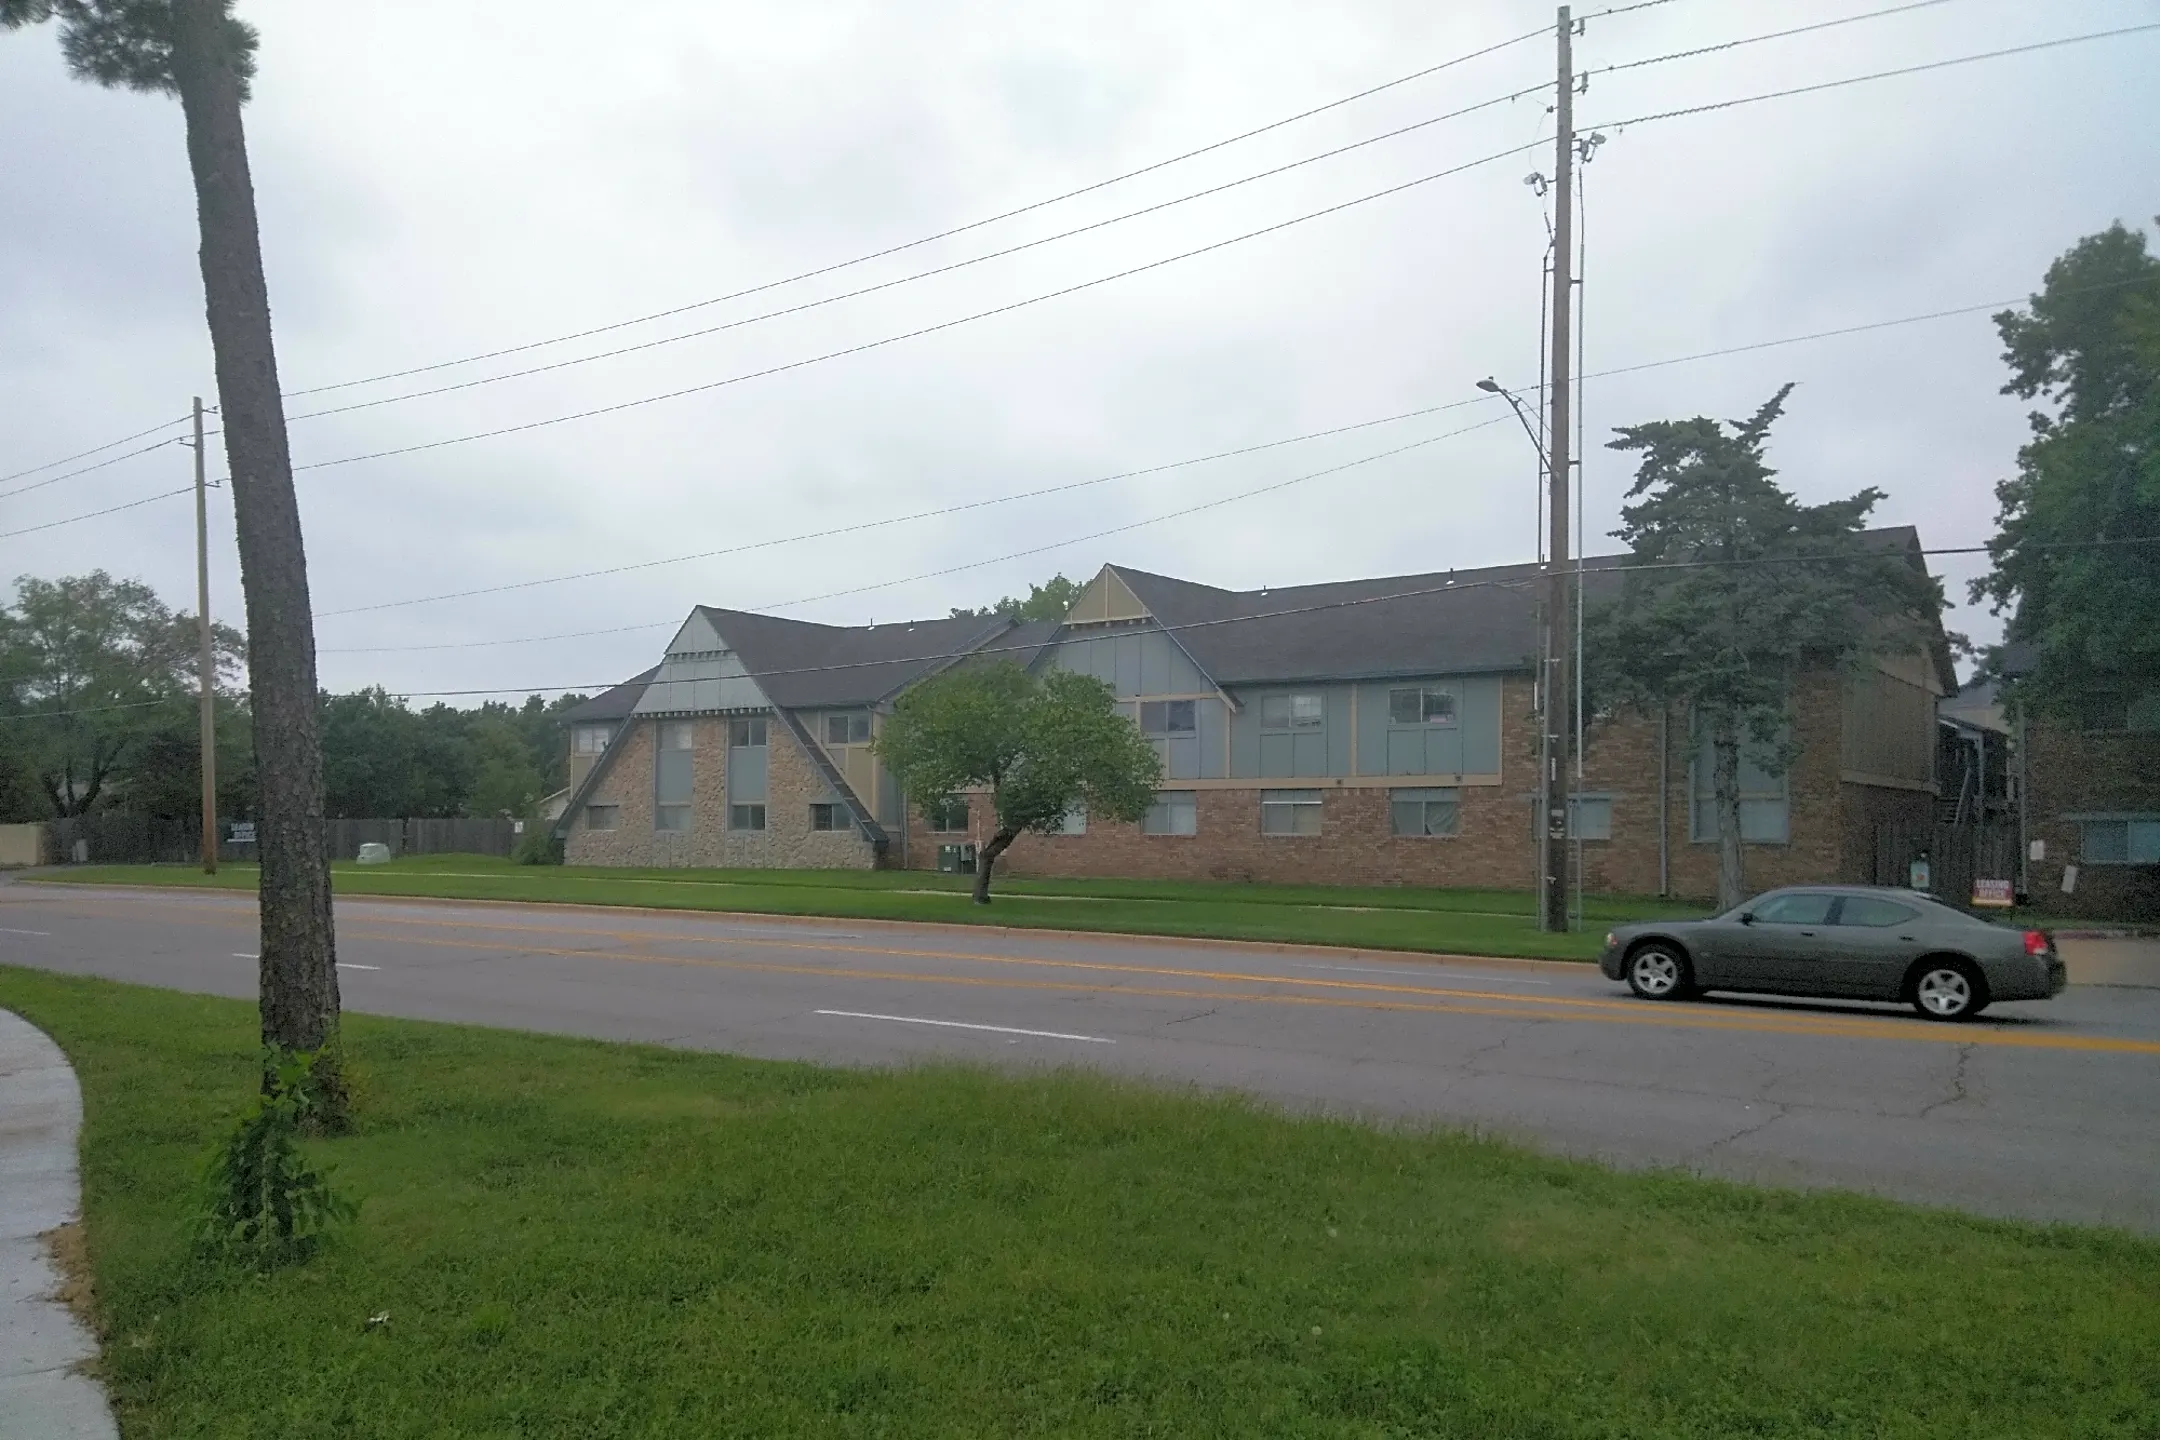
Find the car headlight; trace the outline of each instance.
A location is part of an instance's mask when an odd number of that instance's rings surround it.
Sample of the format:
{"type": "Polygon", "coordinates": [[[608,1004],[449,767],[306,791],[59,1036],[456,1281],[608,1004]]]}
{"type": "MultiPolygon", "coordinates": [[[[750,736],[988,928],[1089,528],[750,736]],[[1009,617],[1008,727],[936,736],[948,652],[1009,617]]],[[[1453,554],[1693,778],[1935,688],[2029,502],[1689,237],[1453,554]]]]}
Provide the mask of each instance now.
{"type": "Polygon", "coordinates": [[[1604,947],[1610,949],[1616,947],[1616,935],[1612,932],[1608,932],[1604,939],[1604,947]]]}

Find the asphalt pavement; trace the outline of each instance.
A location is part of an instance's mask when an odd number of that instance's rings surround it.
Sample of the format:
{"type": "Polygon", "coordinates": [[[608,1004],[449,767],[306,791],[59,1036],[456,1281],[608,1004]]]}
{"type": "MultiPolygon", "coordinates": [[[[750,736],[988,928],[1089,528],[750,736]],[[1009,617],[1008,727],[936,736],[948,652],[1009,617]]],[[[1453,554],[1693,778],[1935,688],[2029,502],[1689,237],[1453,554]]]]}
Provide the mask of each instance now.
{"type": "MultiPolygon", "coordinates": [[[[1084,1066],[1160,1082],[1245,1091],[1302,1110],[1473,1127],[1571,1155],[1780,1185],[1844,1187],[1986,1214],[2160,1228],[2160,988],[2076,984],[2054,1001],[1998,1005],[1976,1024],[1941,1026],[1888,1007],[1727,997],[1681,1004],[1639,1002],[1583,964],[1465,959],[947,926],[568,907],[351,899],[338,901],[340,984],[348,1010],[853,1065],[952,1059],[1009,1067],[1084,1066]]],[[[239,997],[256,994],[254,898],[241,894],[18,884],[0,886],[0,962],[239,997]]]]}

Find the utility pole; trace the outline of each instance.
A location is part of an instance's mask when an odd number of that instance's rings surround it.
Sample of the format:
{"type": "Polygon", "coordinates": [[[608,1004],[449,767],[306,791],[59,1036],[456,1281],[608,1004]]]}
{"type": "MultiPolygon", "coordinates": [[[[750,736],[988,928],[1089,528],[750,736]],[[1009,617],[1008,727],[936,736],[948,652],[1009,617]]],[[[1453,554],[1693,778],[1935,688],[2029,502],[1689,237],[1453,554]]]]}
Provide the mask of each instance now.
{"type": "Polygon", "coordinates": [[[1574,683],[1572,659],[1564,631],[1571,615],[1569,577],[1570,385],[1575,144],[1573,117],[1572,16],[1565,4],[1557,11],[1556,156],[1550,380],[1549,462],[1547,466],[1549,534],[1544,632],[1543,774],[1540,778],[1546,813],[1540,841],[1541,881],[1540,929],[1562,933],[1570,928],[1567,834],[1570,749],[1573,736],[1574,683]]]}
{"type": "Polygon", "coordinates": [[[218,836],[217,832],[214,695],[215,667],[212,622],[210,616],[203,404],[199,396],[193,399],[194,480],[197,548],[201,797],[202,809],[201,862],[205,874],[217,873],[218,836]]]}

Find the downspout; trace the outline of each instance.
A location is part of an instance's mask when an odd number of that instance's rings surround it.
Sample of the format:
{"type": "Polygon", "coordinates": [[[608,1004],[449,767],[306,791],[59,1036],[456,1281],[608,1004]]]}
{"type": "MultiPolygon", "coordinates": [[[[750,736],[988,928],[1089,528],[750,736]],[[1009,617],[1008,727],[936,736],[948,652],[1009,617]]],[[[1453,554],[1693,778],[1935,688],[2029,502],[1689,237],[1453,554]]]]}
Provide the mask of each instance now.
{"type": "Polygon", "coordinates": [[[1670,702],[1661,706],[1660,722],[1659,807],[1659,893],[1662,898],[1670,895],[1669,794],[1669,732],[1670,702]]]}
{"type": "Polygon", "coordinates": [[[2025,707],[2021,702],[2017,709],[2017,733],[2018,765],[2016,804],[2017,809],[2019,896],[2020,901],[2028,904],[2031,893],[2031,877],[2030,870],[2031,848],[2028,836],[2029,794],[2029,750],[2025,707]]]}

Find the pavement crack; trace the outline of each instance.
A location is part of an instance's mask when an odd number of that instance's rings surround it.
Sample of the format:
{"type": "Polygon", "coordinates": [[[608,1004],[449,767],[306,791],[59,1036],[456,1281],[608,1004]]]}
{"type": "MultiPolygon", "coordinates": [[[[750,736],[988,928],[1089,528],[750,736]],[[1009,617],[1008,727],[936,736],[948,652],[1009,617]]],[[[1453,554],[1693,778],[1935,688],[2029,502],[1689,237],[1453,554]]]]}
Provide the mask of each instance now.
{"type": "Polygon", "coordinates": [[[1932,1102],[1917,1112],[1916,1119],[1927,1119],[1936,1111],[1945,1107],[1962,1102],[1970,1098],[1968,1087],[1968,1067],[1977,1047],[1975,1042],[1967,1041],[1959,1045],[1952,1075],[1950,1093],[1942,1099],[1932,1102]]]}
{"type": "Polygon", "coordinates": [[[1770,1113],[1705,1146],[1700,1153],[1706,1157],[1716,1151],[1759,1133],[1788,1114],[1792,1107],[1782,1102],[1762,1102],[1770,1113]]]}
{"type": "Polygon", "coordinates": [[[1163,1029],[1211,1017],[1219,1013],[1219,1006],[1210,1008],[1174,1018],[1165,1022],[1163,1029]]]}

